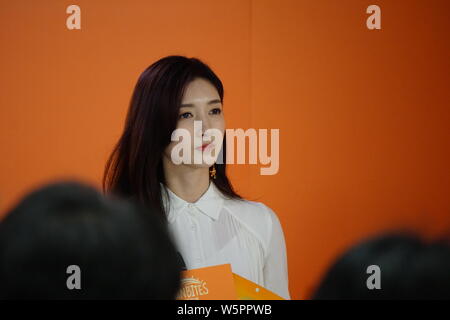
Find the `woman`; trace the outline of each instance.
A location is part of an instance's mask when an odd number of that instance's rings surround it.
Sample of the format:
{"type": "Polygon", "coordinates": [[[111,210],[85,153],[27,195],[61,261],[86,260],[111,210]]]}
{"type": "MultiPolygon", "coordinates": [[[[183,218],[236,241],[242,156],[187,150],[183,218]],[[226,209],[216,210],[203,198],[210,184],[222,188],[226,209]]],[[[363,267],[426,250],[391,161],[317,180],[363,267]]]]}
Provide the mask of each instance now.
{"type": "Polygon", "coordinates": [[[230,263],[234,272],[270,290],[284,298],[289,299],[286,250],[283,232],[276,214],[269,208],[261,203],[244,200],[234,191],[226,175],[226,163],[210,163],[201,157],[207,152],[216,160],[221,150],[225,159],[226,142],[224,138],[225,124],[223,113],[223,87],[221,81],[208,66],[197,59],[178,56],[168,56],[154,63],[142,73],[135,87],[127,116],[124,130],[107,163],[103,180],[104,191],[136,199],[152,208],[166,218],[171,232],[188,269],[230,263]],[[173,159],[177,152],[173,152],[180,142],[171,139],[173,133],[180,130],[192,137],[191,141],[182,141],[190,147],[177,154],[185,158],[180,164],[173,159]],[[216,141],[208,132],[220,132],[223,141],[216,141]],[[199,156],[202,162],[187,161],[199,156]]]}

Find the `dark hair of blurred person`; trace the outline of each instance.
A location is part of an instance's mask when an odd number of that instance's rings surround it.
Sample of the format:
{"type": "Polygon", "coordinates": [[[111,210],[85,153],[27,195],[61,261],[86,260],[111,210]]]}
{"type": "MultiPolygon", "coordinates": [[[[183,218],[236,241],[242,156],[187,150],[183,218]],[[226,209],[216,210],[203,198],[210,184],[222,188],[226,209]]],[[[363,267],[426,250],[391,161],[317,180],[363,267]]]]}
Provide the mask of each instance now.
{"type": "Polygon", "coordinates": [[[429,299],[450,299],[450,245],[448,240],[443,240],[426,241],[415,235],[407,232],[398,232],[378,236],[367,240],[353,247],[340,257],[328,271],[311,298],[321,300],[344,299],[373,299],[392,300],[397,299],[406,300],[429,299]],[[367,268],[372,265],[380,267],[380,289],[368,289],[367,280],[375,272],[371,271],[367,272],[367,268]]]}
{"type": "Polygon", "coordinates": [[[179,288],[181,267],[179,257],[166,229],[164,221],[157,214],[151,214],[138,204],[112,197],[105,197],[92,187],[75,182],[65,181],[48,185],[30,193],[11,210],[0,224],[0,299],[174,299],[179,288]],[[66,271],[71,264],[80,267],[81,288],[69,290],[66,283],[71,274],[66,271]]]}

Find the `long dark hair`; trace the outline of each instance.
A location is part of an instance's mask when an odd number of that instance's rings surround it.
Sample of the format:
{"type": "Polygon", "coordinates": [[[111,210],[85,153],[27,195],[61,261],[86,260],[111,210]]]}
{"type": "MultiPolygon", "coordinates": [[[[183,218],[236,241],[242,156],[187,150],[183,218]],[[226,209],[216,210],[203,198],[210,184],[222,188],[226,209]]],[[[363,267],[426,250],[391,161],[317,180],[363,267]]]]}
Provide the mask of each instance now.
{"type": "MultiPolygon", "coordinates": [[[[163,214],[165,213],[160,183],[166,186],[162,163],[162,155],[165,149],[169,145],[172,132],[176,129],[180,105],[186,86],[196,78],[202,78],[210,82],[216,89],[223,104],[224,89],[221,81],[207,65],[198,59],[179,56],[167,56],[150,65],[140,76],[134,89],[125,123],[124,130],[106,164],[102,183],[104,192],[118,195],[127,198],[131,198],[163,214]]],[[[216,163],[216,179],[211,180],[223,195],[229,198],[242,199],[234,190],[226,174],[226,161],[220,161],[224,163],[216,163]]],[[[226,141],[225,135],[221,152],[224,160],[226,158],[226,141]]]]}

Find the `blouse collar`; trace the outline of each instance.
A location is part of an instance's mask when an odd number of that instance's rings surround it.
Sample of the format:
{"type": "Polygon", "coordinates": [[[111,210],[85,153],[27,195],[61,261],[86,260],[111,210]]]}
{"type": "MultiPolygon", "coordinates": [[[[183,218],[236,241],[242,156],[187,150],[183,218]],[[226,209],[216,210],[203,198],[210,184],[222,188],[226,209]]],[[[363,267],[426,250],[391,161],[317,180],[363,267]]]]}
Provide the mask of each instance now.
{"type": "Polygon", "coordinates": [[[168,188],[166,187],[167,192],[169,196],[169,203],[167,203],[167,197],[163,189],[165,187],[161,184],[164,205],[166,213],[169,223],[173,223],[179,215],[187,208],[197,208],[202,213],[214,220],[217,220],[218,218],[223,204],[224,198],[213,182],[210,182],[209,186],[206,192],[194,203],[190,203],[184,200],[179,197],[168,188]]]}

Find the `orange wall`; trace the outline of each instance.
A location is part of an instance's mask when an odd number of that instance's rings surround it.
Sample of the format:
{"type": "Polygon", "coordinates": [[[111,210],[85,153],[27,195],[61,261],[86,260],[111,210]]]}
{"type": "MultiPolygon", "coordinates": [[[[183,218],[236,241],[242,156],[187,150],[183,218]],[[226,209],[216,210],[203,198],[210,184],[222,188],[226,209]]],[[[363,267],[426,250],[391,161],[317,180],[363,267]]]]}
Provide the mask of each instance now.
{"type": "Polygon", "coordinates": [[[130,97],[138,75],[152,62],[171,53],[200,57],[217,72],[225,85],[225,114],[229,128],[280,128],[280,172],[273,176],[259,176],[259,166],[231,166],[231,177],[238,191],[250,199],[265,202],[277,212],[283,225],[287,241],[291,295],[294,299],[307,297],[328,265],[342,249],[373,232],[406,225],[428,235],[435,235],[450,227],[450,129],[449,56],[450,4],[447,0],[413,1],[350,1],[250,0],[48,1],[1,0],[0,7],[1,74],[0,79],[0,216],[28,191],[45,182],[59,178],[73,177],[99,186],[105,161],[121,132],[130,97]],[[366,28],[366,7],[372,4],[381,6],[382,29],[371,31],[366,28]],[[66,27],[66,7],[72,4],[81,6],[81,30],[69,31],[66,27]]]}

